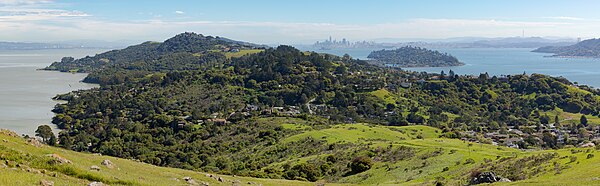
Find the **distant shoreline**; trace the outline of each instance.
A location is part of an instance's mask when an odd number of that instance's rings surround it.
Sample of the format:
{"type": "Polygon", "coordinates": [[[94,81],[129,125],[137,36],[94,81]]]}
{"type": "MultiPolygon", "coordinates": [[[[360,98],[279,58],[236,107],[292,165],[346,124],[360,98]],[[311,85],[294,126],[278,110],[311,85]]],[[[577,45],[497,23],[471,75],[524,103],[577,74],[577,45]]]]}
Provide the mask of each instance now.
{"type": "Polygon", "coordinates": [[[549,58],[560,58],[571,59],[569,58],[574,59],[600,59],[600,56],[565,56],[557,55],[554,55],[550,56],[544,56],[542,57],[549,58]]]}

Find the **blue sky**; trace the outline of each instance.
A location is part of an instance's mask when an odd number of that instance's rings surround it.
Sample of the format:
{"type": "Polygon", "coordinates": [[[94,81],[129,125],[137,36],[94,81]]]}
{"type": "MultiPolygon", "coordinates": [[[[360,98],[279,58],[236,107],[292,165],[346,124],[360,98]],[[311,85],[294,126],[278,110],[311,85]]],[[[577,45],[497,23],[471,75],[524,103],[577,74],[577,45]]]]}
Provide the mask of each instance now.
{"type": "Polygon", "coordinates": [[[370,40],[380,38],[437,38],[464,37],[502,37],[519,36],[524,29],[527,36],[547,36],[596,38],[600,29],[600,12],[596,10],[600,6],[600,1],[568,0],[428,0],[411,1],[397,0],[372,0],[366,1],[338,0],[306,0],[302,1],[264,0],[247,1],[239,0],[218,1],[182,0],[158,1],[140,0],[0,0],[0,40],[15,41],[54,41],[80,39],[119,40],[162,40],[181,32],[192,31],[209,35],[218,35],[236,39],[260,43],[276,44],[307,43],[330,36],[355,40],[370,40]]]}

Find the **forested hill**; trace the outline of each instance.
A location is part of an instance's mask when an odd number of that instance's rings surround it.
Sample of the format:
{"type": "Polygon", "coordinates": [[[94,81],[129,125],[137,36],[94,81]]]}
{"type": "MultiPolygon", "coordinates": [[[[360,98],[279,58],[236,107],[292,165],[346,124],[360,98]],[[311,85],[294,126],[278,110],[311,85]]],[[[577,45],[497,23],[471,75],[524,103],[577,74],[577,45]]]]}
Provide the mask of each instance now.
{"type": "Polygon", "coordinates": [[[216,60],[222,57],[222,54],[229,52],[235,53],[247,50],[268,48],[267,46],[232,40],[220,37],[205,36],[198,34],[187,32],[175,36],[163,42],[145,42],[141,44],[128,47],[124,49],[111,51],[96,55],[91,57],[89,56],[79,59],[75,59],[71,57],[65,57],[59,62],[55,62],[43,70],[55,70],[65,72],[89,72],[111,66],[118,66],[129,69],[138,70],[177,70],[198,69],[198,64],[216,60]]]}
{"type": "Polygon", "coordinates": [[[567,46],[550,46],[542,47],[532,51],[532,52],[549,53],[554,53],[553,57],[592,57],[596,58],[600,57],[600,39],[588,39],[590,40],[585,40],[573,45],[567,46]]]}
{"type": "Polygon", "coordinates": [[[385,65],[388,65],[400,67],[434,67],[457,66],[464,65],[463,63],[459,62],[457,58],[448,54],[437,51],[430,50],[423,48],[417,47],[407,46],[392,50],[386,50],[374,51],[369,54],[368,58],[376,60],[377,63],[381,63],[385,65]]]}
{"type": "MultiPolygon", "coordinates": [[[[565,79],[536,74],[529,75],[493,76],[484,73],[479,76],[463,76],[448,72],[433,74],[403,71],[398,69],[380,67],[349,57],[300,51],[290,46],[261,49],[249,46],[235,51],[217,50],[220,45],[232,45],[225,42],[194,34],[184,34],[160,43],[148,43],[91,57],[52,64],[70,70],[70,64],[89,71],[88,81],[100,83],[100,88],[69,93],[55,97],[69,102],[55,106],[53,122],[61,129],[58,146],[69,149],[134,159],[151,164],[218,173],[257,177],[295,179],[299,180],[373,184],[384,178],[393,183],[409,182],[415,178],[430,179],[443,168],[426,159],[444,154],[457,158],[447,165],[446,173],[455,175],[451,179],[464,179],[464,173],[474,166],[473,162],[484,162],[483,158],[463,159],[465,154],[456,154],[451,149],[437,150],[447,138],[467,139],[489,144],[496,138],[483,138],[482,134],[491,133],[521,138],[513,143],[519,148],[559,148],[569,145],[576,145],[589,140],[600,111],[600,99],[598,90],[574,85],[565,79]],[[412,173],[401,180],[382,174],[383,170],[412,173]],[[94,59],[114,54],[111,62],[98,66],[94,59]],[[551,132],[557,127],[570,135],[566,140],[551,132]],[[429,145],[413,144],[410,140],[431,139],[429,145]],[[572,123],[578,117],[589,118],[589,123],[572,123]],[[458,165],[468,165],[455,172],[452,167],[456,161],[458,165]],[[373,173],[382,176],[368,179],[373,173]],[[87,60],[95,63],[73,63],[87,60]]],[[[454,139],[452,143],[466,147],[466,143],[454,139]]],[[[505,141],[493,141],[503,145],[505,141]]]]}

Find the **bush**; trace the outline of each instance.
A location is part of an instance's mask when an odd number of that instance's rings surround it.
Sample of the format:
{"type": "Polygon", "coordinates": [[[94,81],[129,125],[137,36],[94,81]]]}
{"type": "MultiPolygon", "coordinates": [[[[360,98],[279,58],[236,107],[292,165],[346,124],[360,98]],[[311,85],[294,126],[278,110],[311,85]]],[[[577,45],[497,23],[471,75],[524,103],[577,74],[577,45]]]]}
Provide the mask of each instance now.
{"type": "Polygon", "coordinates": [[[371,159],[365,156],[360,156],[355,158],[354,158],[350,164],[351,171],[356,174],[356,173],[360,173],[370,169],[372,167],[372,163],[373,164],[371,159]]]}
{"type": "Polygon", "coordinates": [[[587,159],[590,159],[594,157],[594,154],[588,154],[587,157],[587,159]]]}
{"type": "Polygon", "coordinates": [[[475,163],[475,160],[471,158],[467,158],[469,159],[466,159],[464,164],[471,164],[475,163]]]}
{"type": "Polygon", "coordinates": [[[321,174],[320,170],[312,164],[303,163],[295,165],[283,175],[286,179],[305,180],[315,182],[313,181],[317,181],[321,174]]]}
{"type": "Polygon", "coordinates": [[[577,157],[575,156],[571,156],[569,157],[570,159],[569,163],[571,163],[577,161],[577,157]]]}

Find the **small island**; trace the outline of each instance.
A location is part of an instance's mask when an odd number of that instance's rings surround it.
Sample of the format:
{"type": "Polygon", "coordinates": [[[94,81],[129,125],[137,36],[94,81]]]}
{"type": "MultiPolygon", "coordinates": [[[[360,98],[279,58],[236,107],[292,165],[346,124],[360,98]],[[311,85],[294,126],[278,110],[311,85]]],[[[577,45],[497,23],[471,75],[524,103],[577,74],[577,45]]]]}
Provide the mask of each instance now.
{"type": "Polygon", "coordinates": [[[407,46],[391,50],[383,50],[375,51],[371,52],[368,56],[375,63],[387,66],[400,67],[436,67],[459,66],[463,65],[465,63],[459,62],[457,58],[449,54],[423,48],[417,47],[407,46]]]}
{"type": "Polygon", "coordinates": [[[567,46],[550,46],[542,47],[532,51],[532,52],[545,53],[551,53],[555,54],[547,57],[553,57],[576,58],[600,58],[600,39],[588,39],[590,40],[585,40],[573,45],[567,46]]]}

